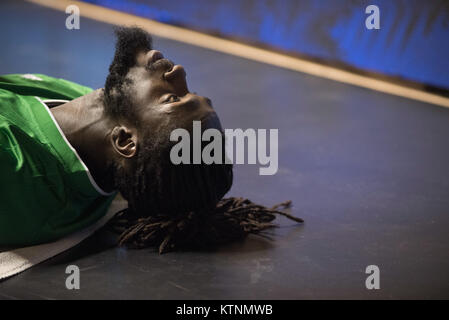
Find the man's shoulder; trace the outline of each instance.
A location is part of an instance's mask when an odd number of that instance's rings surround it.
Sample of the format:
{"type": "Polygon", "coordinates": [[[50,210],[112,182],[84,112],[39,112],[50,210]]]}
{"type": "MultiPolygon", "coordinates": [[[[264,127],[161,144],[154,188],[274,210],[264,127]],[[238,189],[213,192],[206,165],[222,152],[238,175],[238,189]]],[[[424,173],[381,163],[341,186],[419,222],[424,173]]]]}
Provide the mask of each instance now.
{"type": "Polygon", "coordinates": [[[60,99],[71,100],[91,92],[93,90],[86,86],[67,80],[53,77],[42,74],[9,74],[0,76],[0,89],[6,90],[19,95],[34,96],[47,99],[60,99]]]}

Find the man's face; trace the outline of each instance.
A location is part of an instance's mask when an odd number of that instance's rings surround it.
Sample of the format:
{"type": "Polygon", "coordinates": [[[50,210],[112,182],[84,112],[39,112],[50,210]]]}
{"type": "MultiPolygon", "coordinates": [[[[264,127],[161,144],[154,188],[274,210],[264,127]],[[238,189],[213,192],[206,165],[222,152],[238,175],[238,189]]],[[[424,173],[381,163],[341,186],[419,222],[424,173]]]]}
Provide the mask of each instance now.
{"type": "Polygon", "coordinates": [[[168,128],[184,128],[190,131],[193,120],[202,120],[203,128],[216,128],[221,130],[221,126],[208,98],[197,95],[189,92],[186,81],[186,74],[184,68],[180,65],[175,65],[170,61],[164,58],[162,54],[156,50],[152,50],[137,54],[136,59],[136,65],[130,69],[127,78],[132,79],[131,90],[131,96],[139,118],[138,127],[144,131],[161,132],[168,128]]]}

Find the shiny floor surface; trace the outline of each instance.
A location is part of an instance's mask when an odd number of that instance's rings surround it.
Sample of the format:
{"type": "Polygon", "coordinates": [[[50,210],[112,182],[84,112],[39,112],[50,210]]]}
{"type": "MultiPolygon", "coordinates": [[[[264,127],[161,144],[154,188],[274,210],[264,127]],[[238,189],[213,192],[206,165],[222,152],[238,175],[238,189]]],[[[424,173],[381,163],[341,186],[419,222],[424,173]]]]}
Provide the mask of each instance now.
{"type": "MultiPolygon", "coordinates": [[[[279,219],[280,228],[273,230],[272,240],[252,236],[242,242],[229,245],[210,252],[182,252],[159,255],[150,250],[130,250],[112,247],[113,239],[107,231],[100,232],[78,246],[19,275],[0,283],[0,298],[86,299],[97,298],[180,299],[265,299],[354,298],[358,299],[401,298],[449,298],[449,109],[388,95],[279,68],[155,37],[154,43],[167,57],[186,67],[190,90],[211,98],[225,128],[279,128],[279,171],[273,176],[258,176],[259,165],[239,165],[235,167],[235,183],[230,193],[267,205],[290,199],[294,202],[292,213],[306,220],[302,227],[284,219],[279,219]],[[66,290],[65,270],[68,264],[76,264],[81,269],[81,290],[66,290]],[[367,290],[365,268],[376,264],[380,270],[380,290],[367,290]]],[[[67,79],[96,88],[102,87],[113,52],[112,26],[81,18],[81,30],[66,30],[64,13],[17,1],[1,1],[0,6],[0,31],[2,42],[0,54],[0,73],[42,73],[67,79]]]]}

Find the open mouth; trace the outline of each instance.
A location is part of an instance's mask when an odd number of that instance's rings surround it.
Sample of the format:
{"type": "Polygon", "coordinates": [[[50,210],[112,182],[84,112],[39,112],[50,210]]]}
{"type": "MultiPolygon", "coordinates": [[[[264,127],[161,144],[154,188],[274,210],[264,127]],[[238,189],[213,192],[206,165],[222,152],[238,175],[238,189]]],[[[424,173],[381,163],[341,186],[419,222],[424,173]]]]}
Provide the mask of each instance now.
{"type": "Polygon", "coordinates": [[[169,60],[162,57],[162,58],[157,59],[150,62],[149,65],[150,70],[154,70],[154,71],[162,69],[166,72],[170,72],[173,68],[175,66],[173,62],[169,60]]]}
{"type": "Polygon", "coordinates": [[[164,56],[160,51],[156,50],[151,50],[149,53],[149,58],[147,62],[147,66],[150,70],[155,71],[163,67],[166,71],[168,71],[172,69],[174,64],[170,61],[169,60],[164,58],[164,56]]]}

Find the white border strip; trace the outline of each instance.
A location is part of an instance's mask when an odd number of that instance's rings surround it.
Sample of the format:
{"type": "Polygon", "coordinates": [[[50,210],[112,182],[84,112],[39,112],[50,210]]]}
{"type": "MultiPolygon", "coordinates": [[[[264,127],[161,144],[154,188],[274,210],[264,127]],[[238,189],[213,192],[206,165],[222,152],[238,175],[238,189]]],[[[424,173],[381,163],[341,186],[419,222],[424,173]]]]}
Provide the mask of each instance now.
{"type": "Polygon", "coordinates": [[[182,28],[165,24],[144,18],[79,1],[59,0],[27,0],[27,1],[58,10],[64,11],[68,5],[75,5],[79,7],[81,16],[106,23],[117,25],[138,25],[153,35],[189,44],[272,65],[312,75],[377,91],[449,108],[449,98],[419,90],[399,85],[343,70],[279,53],[224,39],[182,28]]]}
{"type": "MultiPolygon", "coordinates": [[[[87,173],[89,179],[94,188],[98,191],[101,195],[106,196],[112,195],[115,192],[108,193],[101,189],[97,184],[93,178],[88,168],[82,160],[77,152],[70,143],[67,139],[53,115],[46,104],[39,97],[35,96],[36,99],[44,106],[46,111],[47,111],[58,130],[61,135],[66,143],[69,147],[74,153],[80,162],[87,173]]],[[[54,101],[54,102],[58,101],[59,102],[64,100],[44,100],[50,102],[54,101]]]]}
{"type": "Polygon", "coordinates": [[[43,244],[34,246],[30,246],[3,252],[0,252],[0,280],[10,277],[24,271],[33,266],[57,255],[75,246],[106,224],[119,210],[127,207],[127,203],[114,200],[110,206],[107,213],[95,223],[81,230],[75,232],[53,242],[43,244]]]}
{"type": "Polygon", "coordinates": [[[42,101],[45,103],[48,103],[46,102],[53,103],[61,103],[61,104],[69,102],[69,100],[53,99],[47,99],[42,101]]]}

